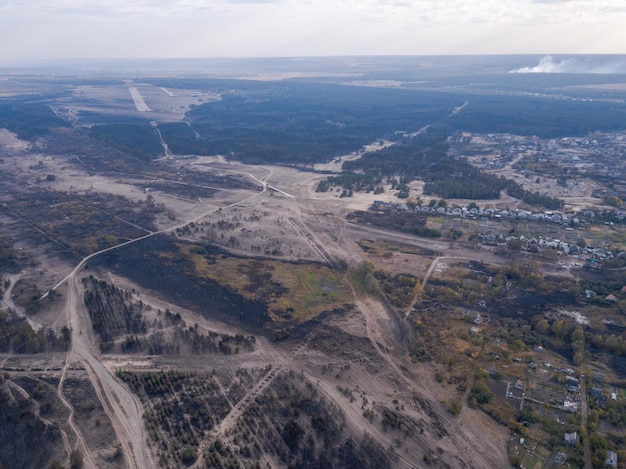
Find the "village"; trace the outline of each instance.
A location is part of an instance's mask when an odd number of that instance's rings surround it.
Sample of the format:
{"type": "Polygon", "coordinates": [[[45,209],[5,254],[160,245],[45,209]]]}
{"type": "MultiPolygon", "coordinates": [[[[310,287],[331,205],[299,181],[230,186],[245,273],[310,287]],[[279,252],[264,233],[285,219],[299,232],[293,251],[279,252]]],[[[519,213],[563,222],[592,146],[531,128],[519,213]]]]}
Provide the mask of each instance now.
{"type": "Polygon", "coordinates": [[[614,253],[607,245],[607,240],[599,241],[599,246],[587,245],[585,239],[587,226],[603,224],[612,228],[617,223],[623,222],[626,217],[626,212],[617,210],[611,211],[610,218],[616,221],[602,221],[606,218],[605,214],[589,209],[584,210],[576,214],[568,214],[557,211],[502,210],[491,208],[480,207],[474,203],[461,207],[456,206],[452,208],[439,204],[433,199],[429,205],[416,205],[408,203],[395,204],[381,201],[374,201],[370,210],[405,212],[412,211],[432,217],[450,217],[452,225],[459,227],[468,227],[468,224],[456,223],[453,220],[474,220],[478,231],[476,235],[482,244],[494,246],[503,245],[514,246],[523,251],[536,252],[548,249],[556,251],[558,255],[570,255],[574,260],[571,265],[578,267],[587,262],[593,264],[603,260],[610,260],[617,256],[626,256],[626,252],[614,253]],[[526,222],[525,228],[532,224],[530,231],[540,232],[542,228],[550,228],[549,233],[557,233],[553,228],[560,227],[561,234],[557,237],[537,234],[503,234],[504,231],[511,231],[509,225],[499,228],[497,222],[526,222]]]}
{"type": "MultiPolygon", "coordinates": [[[[607,177],[614,178],[622,176],[626,170],[626,165],[622,157],[626,150],[626,136],[623,132],[603,133],[597,132],[586,137],[565,137],[553,139],[544,139],[534,136],[524,136],[505,134],[464,134],[458,139],[463,145],[464,154],[473,165],[486,170],[499,170],[509,167],[518,171],[519,176],[530,180],[525,183],[536,183],[535,189],[539,191],[545,187],[547,170],[554,176],[567,178],[576,175],[590,177],[607,177]],[[540,177],[539,183],[532,177],[540,177]]],[[[584,191],[590,187],[585,185],[580,185],[574,189],[584,191]]],[[[566,195],[566,189],[573,189],[569,186],[563,188],[562,195],[566,195]]]]}
{"type": "MultiPolygon", "coordinates": [[[[532,437],[524,436],[520,433],[514,434],[511,441],[511,448],[525,464],[521,467],[533,467],[533,462],[541,461],[544,465],[552,463],[557,466],[564,466],[573,456],[580,456],[583,450],[584,440],[589,435],[581,435],[580,429],[586,422],[586,428],[606,434],[619,433],[619,427],[614,426],[610,421],[597,419],[599,412],[610,412],[626,399],[626,389],[608,383],[605,373],[591,371],[591,379],[585,377],[584,373],[578,374],[564,363],[555,364],[563,360],[537,345],[534,350],[535,361],[527,363],[526,371],[521,377],[512,374],[499,378],[501,374],[492,367],[486,367],[491,377],[490,388],[495,395],[517,409],[526,418],[521,424],[529,429],[523,433],[532,437]],[[537,439],[543,435],[544,439],[537,439]]],[[[618,467],[618,456],[615,451],[605,449],[604,467],[618,467]]],[[[522,358],[516,357],[513,362],[522,362],[522,358]]]]}

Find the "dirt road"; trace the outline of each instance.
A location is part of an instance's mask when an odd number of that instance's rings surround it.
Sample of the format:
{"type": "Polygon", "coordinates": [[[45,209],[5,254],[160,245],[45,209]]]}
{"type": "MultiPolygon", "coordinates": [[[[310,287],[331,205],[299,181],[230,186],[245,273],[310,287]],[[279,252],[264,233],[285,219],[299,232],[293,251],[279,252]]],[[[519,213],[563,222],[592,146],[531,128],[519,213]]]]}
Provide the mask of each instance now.
{"type": "MultiPolygon", "coordinates": [[[[51,290],[55,290],[67,283],[66,308],[67,321],[72,328],[72,349],[69,356],[74,356],[85,366],[90,380],[112,424],[127,460],[129,467],[140,469],[155,467],[146,444],[146,436],[142,418],[143,410],[139,399],[115,378],[103,367],[91,326],[82,301],[82,290],[78,274],[92,258],[163,233],[169,233],[190,223],[204,218],[219,209],[211,209],[210,211],[172,227],[156,232],[151,232],[143,236],[93,253],[83,258],[68,275],[53,286],[51,290]]],[[[266,180],[272,173],[270,169],[267,175],[259,178],[249,173],[243,173],[262,185],[262,191],[230,204],[224,208],[229,208],[240,204],[267,191],[268,186],[266,180]]],[[[59,397],[70,409],[69,423],[83,446],[85,454],[89,454],[89,450],[80,432],[72,422],[73,408],[63,396],[62,379],[59,388],[59,397]]],[[[90,455],[86,461],[88,466],[95,467],[90,455]]],[[[49,295],[47,291],[41,298],[43,299],[49,295]]]]}

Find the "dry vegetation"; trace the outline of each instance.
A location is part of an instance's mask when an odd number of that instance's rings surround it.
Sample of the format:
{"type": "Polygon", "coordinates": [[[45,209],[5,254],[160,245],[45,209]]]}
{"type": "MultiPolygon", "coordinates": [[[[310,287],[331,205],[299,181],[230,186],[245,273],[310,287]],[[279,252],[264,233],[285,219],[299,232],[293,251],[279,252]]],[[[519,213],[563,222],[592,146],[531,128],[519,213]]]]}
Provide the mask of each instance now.
{"type": "MultiPolygon", "coordinates": [[[[2,305],[0,405],[5,423],[0,430],[1,462],[10,467],[49,467],[53,462],[106,468],[133,467],[506,467],[507,463],[548,465],[554,451],[565,450],[573,464],[581,463],[580,450],[563,448],[562,432],[580,428],[582,420],[570,416],[560,428],[551,423],[562,416],[564,373],[547,367],[607,373],[606,389],[623,389],[625,302],[623,264],[617,260],[606,270],[561,268],[557,251],[527,253],[504,246],[482,246],[477,241],[478,232],[524,233],[624,246],[624,233],[610,225],[593,226],[582,235],[550,225],[431,217],[415,222],[436,240],[394,232],[378,214],[368,214],[373,224],[351,225],[345,215],[367,208],[377,198],[396,201],[389,183],[377,194],[314,191],[325,175],[284,167],[242,165],[220,157],[176,158],[146,162],[109,147],[105,156],[82,132],[70,139],[68,128],[48,137],[47,143],[61,152],[49,160],[7,135],[0,169],[8,177],[6,193],[0,194],[0,252],[2,305]],[[532,452],[506,444],[512,433],[536,445],[532,452]],[[592,322],[583,328],[571,314],[574,310],[592,322]],[[82,257],[94,253],[80,272],[71,273],[82,257]],[[98,254],[100,250],[140,237],[144,239],[98,254]],[[521,401],[523,391],[541,403],[521,401]]],[[[623,398],[615,402],[593,402],[587,426],[595,464],[607,448],[624,448],[623,398]]],[[[422,196],[422,182],[407,188],[412,198],[422,196]]]]}

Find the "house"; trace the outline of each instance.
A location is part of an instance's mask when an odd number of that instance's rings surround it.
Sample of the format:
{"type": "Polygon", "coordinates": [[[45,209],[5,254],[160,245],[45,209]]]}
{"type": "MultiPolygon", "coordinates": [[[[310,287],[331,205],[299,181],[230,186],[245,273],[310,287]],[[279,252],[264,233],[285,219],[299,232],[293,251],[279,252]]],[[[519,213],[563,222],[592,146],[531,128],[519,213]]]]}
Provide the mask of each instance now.
{"type": "Polygon", "coordinates": [[[480,329],[476,327],[471,327],[469,330],[470,334],[475,335],[479,333],[480,331],[480,329]]]}
{"type": "Polygon", "coordinates": [[[578,412],[578,403],[575,402],[568,399],[565,399],[563,405],[563,409],[568,412],[572,412],[574,413],[578,412]]]}
{"type": "Polygon", "coordinates": [[[567,459],[567,455],[563,452],[562,451],[558,451],[554,458],[554,463],[557,465],[563,465],[567,459]]]}
{"type": "Polygon", "coordinates": [[[609,295],[605,297],[605,300],[612,302],[616,302],[617,300],[617,299],[614,294],[609,294],[609,295]]]}
{"type": "Polygon", "coordinates": [[[591,397],[597,398],[598,399],[602,399],[603,397],[603,393],[602,389],[594,387],[593,387],[590,392],[591,397]]]}
{"type": "Polygon", "coordinates": [[[613,451],[608,450],[607,453],[607,458],[605,462],[605,465],[610,467],[617,468],[618,462],[617,454],[613,451]]]}
{"type": "Polygon", "coordinates": [[[566,379],[565,385],[567,390],[573,392],[577,391],[579,386],[579,380],[570,376],[567,376],[566,379]]]}
{"type": "Polygon", "coordinates": [[[574,432],[570,433],[565,433],[564,438],[564,442],[569,445],[572,446],[576,446],[578,443],[578,436],[577,432],[574,432]]]}

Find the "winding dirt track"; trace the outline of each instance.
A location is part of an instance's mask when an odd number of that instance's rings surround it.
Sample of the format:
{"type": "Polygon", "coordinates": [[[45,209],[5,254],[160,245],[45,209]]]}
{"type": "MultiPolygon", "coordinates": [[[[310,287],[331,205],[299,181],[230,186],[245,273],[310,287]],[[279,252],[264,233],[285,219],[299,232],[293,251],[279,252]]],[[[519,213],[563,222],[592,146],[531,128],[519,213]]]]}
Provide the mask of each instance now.
{"type": "MultiPolygon", "coordinates": [[[[142,421],[142,411],[136,399],[128,390],[119,384],[102,365],[96,351],[90,325],[84,313],[80,283],[77,274],[80,269],[75,269],[67,280],[68,285],[67,292],[66,313],[73,332],[72,337],[72,349],[68,357],[73,356],[84,365],[95,391],[106,413],[110,419],[118,440],[121,445],[127,461],[128,466],[134,469],[152,467],[150,456],[146,450],[145,439],[142,421]]],[[[88,455],[89,451],[77,429],[76,431],[88,455]]],[[[59,382],[59,397],[63,399],[62,395],[63,381],[59,382]]],[[[97,467],[88,456],[92,467],[97,467]]],[[[73,415],[73,409],[68,402],[67,404],[73,415]]]]}
{"type": "Polygon", "coordinates": [[[474,444],[455,419],[450,418],[448,413],[436,397],[428,387],[419,385],[416,380],[409,377],[398,365],[392,356],[387,353],[383,348],[388,348],[383,344],[379,344],[373,332],[373,325],[375,314],[371,311],[373,299],[359,299],[353,289],[357,306],[363,314],[366,322],[367,334],[372,345],[378,354],[390,367],[403,382],[418,395],[426,398],[430,402],[437,417],[447,428],[453,430],[448,436],[456,442],[455,446],[459,447],[465,447],[467,459],[479,463],[481,467],[490,467],[492,462],[489,458],[485,458],[483,454],[475,448],[474,444]]]}
{"type": "MultiPolygon", "coordinates": [[[[221,208],[212,208],[211,210],[177,225],[101,250],[83,258],[70,273],[52,288],[56,289],[67,283],[66,308],[67,320],[73,331],[71,356],[83,364],[97,395],[110,419],[127,461],[127,466],[134,469],[153,468],[155,464],[147,447],[142,415],[143,411],[140,401],[103,366],[83,303],[79,274],[85,265],[96,256],[163,233],[170,233],[192,222],[200,221],[221,208]]],[[[258,383],[238,402],[233,405],[228,415],[202,444],[199,449],[200,456],[193,467],[199,467],[203,461],[202,452],[211,441],[227,432],[258,394],[263,392],[280,370],[292,370],[302,374],[305,378],[317,383],[321,391],[344,411],[351,429],[358,435],[368,432],[381,444],[387,447],[394,445],[389,438],[374,427],[365,425],[360,411],[346,403],[333,384],[309,370],[298,367],[293,357],[266,344],[259,343],[259,352],[267,357],[267,362],[275,365],[271,372],[258,383]]],[[[459,448],[467,448],[467,460],[488,468],[491,460],[482,456],[455,420],[449,419],[436,398],[426,387],[421,386],[404,372],[393,357],[387,352],[389,344],[382,342],[380,333],[375,333],[376,316],[372,309],[371,299],[361,299],[354,293],[355,300],[364,317],[368,336],[375,350],[388,365],[395,375],[412,390],[429,401],[435,410],[438,419],[454,430],[455,445],[459,448]]],[[[368,234],[415,244],[432,249],[450,250],[447,244],[417,239],[409,235],[398,234],[347,223],[339,218],[339,213],[331,214],[332,223],[339,229],[331,244],[322,239],[299,209],[300,217],[289,218],[294,230],[311,245],[321,261],[332,264],[336,261],[330,252],[342,252],[352,244],[352,239],[368,234]]],[[[270,168],[256,167],[266,171],[265,175],[258,177],[248,172],[232,170],[228,171],[248,176],[262,187],[261,191],[225,206],[221,209],[240,205],[270,190],[283,194],[290,205],[296,208],[300,198],[269,185],[267,180],[274,174],[270,168]]],[[[88,455],[89,451],[79,431],[72,423],[70,417],[70,424],[88,455]]],[[[403,467],[413,467],[415,462],[402,455],[398,455],[403,467]]],[[[488,253],[478,252],[475,260],[484,260],[488,253]]],[[[61,380],[58,391],[61,398],[63,385],[61,380]]],[[[315,208],[311,206],[308,215],[315,214],[315,208]]],[[[92,460],[88,458],[86,464],[95,467],[92,460]]],[[[436,262],[432,262],[430,270],[434,269],[436,262]]],[[[64,400],[72,412],[71,405],[64,400]]]]}
{"type": "Polygon", "coordinates": [[[57,390],[57,396],[69,410],[69,414],[67,422],[74,434],[76,435],[81,453],[86,456],[86,464],[91,467],[96,467],[84,438],[81,432],[74,422],[74,415],[75,411],[73,405],[64,397],[63,388],[64,382],[69,365],[70,366],[72,353],[70,353],[66,358],[66,360],[59,382],[57,390]]]}
{"type": "MultiPolygon", "coordinates": [[[[95,340],[92,333],[90,324],[83,306],[79,274],[89,260],[100,255],[163,233],[169,233],[190,223],[201,220],[219,209],[213,209],[209,211],[177,225],[156,232],[152,232],[140,237],[93,253],[83,258],[68,275],[51,288],[55,290],[67,283],[66,310],[67,320],[72,330],[72,347],[65,366],[63,376],[69,364],[69,358],[73,356],[85,366],[90,380],[106,412],[110,419],[118,440],[122,447],[128,466],[134,469],[149,469],[156,466],[145,443],[146,437],[142,416],[143,410],[139,399],[106,370],[101,363],[95,340]]],[[[79,440],[83,454],[87,454],[86,466],[96,468],[82,434],[73,422],[74,409],[63,395],[63,377],[58,386],[58,396],[70,410],[69,424],[79,440]]],[[[273,173],[269,169],[268,174],[260,178],[248,173],[234,171],[252,178],[262,186],[262,190],[225,207],[228,208],[239,205],[267,191],[267,180],[273,173]]],[[[41,298],[47,297],[48,291],[41,298]]]]}

